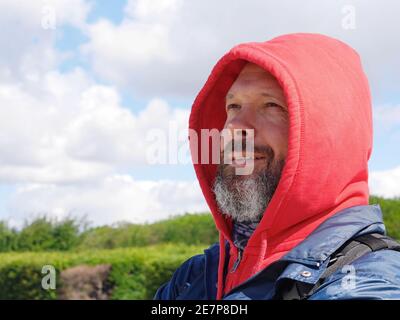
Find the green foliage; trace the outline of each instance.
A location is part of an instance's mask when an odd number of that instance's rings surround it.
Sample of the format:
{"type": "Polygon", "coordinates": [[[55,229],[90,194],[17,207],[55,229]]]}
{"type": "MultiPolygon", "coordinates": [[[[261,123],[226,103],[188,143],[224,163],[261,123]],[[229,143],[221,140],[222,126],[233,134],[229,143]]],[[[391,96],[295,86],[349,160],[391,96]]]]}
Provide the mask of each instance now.
{"type": "MultiPolygon", "coordinates": [[[[107,281],[112,285],[111,299],[151,299],[159,286],[169,280],[173,273],[182,262],[196,254],[201,253],[205,247],[218,241],[218,236],[211,214],[186,214],[186,215],[151,224],[140,225],[126,223],[113,226],[105,226],[93,228],[85,228],[81,222],[71,219],[56,222],[43,217],[26,224],[20,231],[11,228],[4,222],[0,222],[0,251],[9,253],[0,253],[0,299],[57,299],[57,291],[41,289],[41,281],[43,276],[41,272],[43,265],[54,265],[59,276],[61,271],[74,266],[106,264],[112,265],[107,281]]],[[[386,227],[389,235],[400,240],[400,198],[390,199],[371,197],[370,204],[377,204],[381,206],[386,227]]],[[[58,289],[63,285],[57,282],[58,289]]]]}
{"type": "MultiPolygon", "coordinates": [[[[141,247],[165,243],[196,245],[202,244],[209,245],[218,241],[218,234],[212,216],[208,213],[202,214],[186,214],[182,216],[171,217],[170,219],[150,224],[140,224],[122,223],[112,226],[104,226],[87,228],[84,222],[71,219],[67,219],[57,222],[44,217],[38,218],[28,223],[19,231],[9,228],[5,222],[0,222],[0,252],[19,251],[57,251],[124,248],[129,247],[141,247]]],[[[373,196],[369,198],[371,204],[377,203],[381,206],[386,227],[389,235],[400,240],[400,198],[394,199],[387,199],[373,196]]]]}
{"type": "Polygon", "coordinates": [[[46,218],[40,218],[35,220],[31,223],[25,226],[18,236],[18,249],[21,250],[39,251],[39,250],[43,249],[45,250],[51,248],[53,240],[52,237],[52,225],[50,221],[46,220],[46,218]]]}
{"type": "Polygon", "coordinates": [[[164,242],[182,243],[189,244],[213,243],[218,241],[218,234],[212,218],[210,214],[200,215],[202,214],[192,215],[187,214],[183,216],[172,218],[172,219],[157,223],[152,226],[159,236],[159,241],[164,242]]]}
{"type": "Polygon", "coordinates": [[[382,210],[384,220],[388,235],[396,239],[400,240],[400,198],[388,199],[377,197],[372,196],[370,199],[370,204],[379,204],[382,210]]]}
{"type": "Polygon", "coordinates": [[[55,299],[56,297],[55,291],[50,291],[41,289],[41,283],[42,277],[41,270],[41,266],[27,263],[16,263],[7,265],[7,267],[0,268],[1,272],[0,279],[0,300],[9,299],[33,299],[37,300],[50,299],[55,299]]]}
{"type": "MultiPolygon", "coordinates": [[[[72,219],[66,219],[59,222],[52,221],[45,217],[40,217],[30,223],[26,223],[22,230],[17,234],[14,246],[14,250],[21,251],[65,250],[69,250],[75,247],[78,243],[80,238],[79,231],[79,223],[72,219]]],[[[0,251],[8,251],[6,246],[1,246],[0,251]]]]}
{"type": "Polygon", "coordinates": [[[50,248],[56,250],[69,250],[73,248],[78,244],[80,240],[79,231],[79,223],[72,219],[66,219],[61,222],[56,224],[53,228],[52,233],[53,242],[50,248]]]}
{"type": "MultiPolygon", "coordinates": [[[[157,288],[170,279],[173,273],[181,263],[190,257],[203,251],[204,246],[190,246],[175,244],[164,244],[156,246],[151,246],[143,248],[124,248],[109,250],[95,250],[75,252],[49,252],[33,253],[29,252],[21,253],[0,253],[0,299],[57,299],[57,290],[44,290],[41,285],[43,275],[41,271],[44,265],[52,265],[56,268],[58,277],[62,270],[79,265],[89,265],[108,264],[112,265],[108,280],[112,286],[111,299],[151,299],[154,295],[157,288]]],[[[58,289],[63,285],[57,281],[58,289]]]]}
{"type": "Polygon", "coordinates": [[[210,213],[204,214],[187,214],[151,224],[138,225],[136,224],[122,224],[116,227],[104,226],[90,229],[82,234],[80,243],[78,247],[81,249],[96,248],[105,248],[109,249],[121,247],[136,247],[152,245],[162,243],[180,243],[189,245],[206,244],[211,244],[218,241],[218,233],[210,213]]]}
{"type": "MultiPolygon", "coordinates": [[[[108,249],[128,247],[139,247],[164,243],[178,243],[190,245],[206,244],[208,245],[218,241],[218,234],[212,218],[208,212],[204,214],[186,214],[155,223],[142,225],[126,223],[113,226],[104,226],[92,228],[84,228],[83,222],[72,219],[66,219],[62,221],[56,222],[44,217],[38,218],[26,224],[19,232],[11,228],[4,222],[0,222],[0,252],[15,251],[65,251],[73,249],[81,250],[92,249],[108,249]]],[[[370,204],[377,203],[381,206],[388,234],[395,238],[400,239],[400,198],[394,199],[388,199],[371,196],[370,204]]]]}
{"type": "Polygon", "coordinates": [[[0,222],[0,251],[11,251],[17,249],[17,248],[18,238],[17,240],[18,235],[16,231],[12,229],[11,230],[5,222],[0,222]]]}
{"type": "Polygon", "coordinates": [[[60,221],[54,221],[46,217],[40,217],[28,223],[19,231],[9,228],[6,222],[0,222],[0,252],[17,251],[59,251],[95,249],[108,249],[128,247],[139,247],[164,243],[178,243],[190,245],[203,244],[211,244],[218,241],[218,234],[212,218],[208,212],[204,214],[187,214],[151,224],[140,224],[121,223],[114,226],[103,226],[91,228],[87,228],[84,222],[72,219],[67,219],[60,221]]]}

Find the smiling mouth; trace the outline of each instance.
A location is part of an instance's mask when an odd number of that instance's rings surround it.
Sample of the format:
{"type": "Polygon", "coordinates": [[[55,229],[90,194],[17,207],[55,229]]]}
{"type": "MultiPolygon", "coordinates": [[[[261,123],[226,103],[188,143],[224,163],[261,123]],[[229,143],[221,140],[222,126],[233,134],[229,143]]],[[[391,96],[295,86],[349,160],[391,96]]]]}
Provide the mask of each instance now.
{"type": "Polygon", "coordinates": [[[256,162],[261,161],[265,161],[266,157],[262,155],[242,156],[238,155],[240,156],[234,156],[232,157],[232,161],[231,165],[230,162],[229,165],[236,167],[243,167],[247,165],[252,165],[256,162]]]}

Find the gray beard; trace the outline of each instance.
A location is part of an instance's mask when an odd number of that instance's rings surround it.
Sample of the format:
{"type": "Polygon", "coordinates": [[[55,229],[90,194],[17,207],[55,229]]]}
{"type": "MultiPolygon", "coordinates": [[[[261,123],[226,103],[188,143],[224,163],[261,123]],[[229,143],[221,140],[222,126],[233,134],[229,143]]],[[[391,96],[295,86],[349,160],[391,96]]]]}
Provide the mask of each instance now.
{"type": "Polygon", "coordinates": [[[223,163],[218,166],[216,178],[214,184],[213,189],[219,209],[224,214],[231,217],[235,222],[259,222],[263,215],[278,185],[285,160],[281,160],[274,162],[272,167],[268,166],[259,172],[248,176],[236,175],[233,173],[228,173],[223,169],[227,167],[223,163]]]}

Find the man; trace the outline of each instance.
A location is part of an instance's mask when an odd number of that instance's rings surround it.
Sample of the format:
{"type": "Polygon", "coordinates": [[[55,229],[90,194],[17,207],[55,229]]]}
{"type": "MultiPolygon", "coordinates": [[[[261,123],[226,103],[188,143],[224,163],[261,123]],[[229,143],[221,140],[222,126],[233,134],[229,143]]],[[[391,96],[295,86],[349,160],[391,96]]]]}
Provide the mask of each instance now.
{"type": "MultiPolygon", "coordinates": [[[[369,205],[368,176],[368,162],[372,149],[372,130],[371,101],[368,83],[357,53],[344,43],[324,35],[299,33],[281,36],[262,43],[246,43],[235,46],[219,60],[193,104],[189,127],[200,135],[202,129],[224,129],[242,133],[238,139],[243,139],[249,129],[253,130],[254,152],[245,155],[244,162],[251,161],[254,166],[251,175],[238,175],[235,170],[243,166],[243,159],[237,159],[234,151],[232,163],[195,163],[194,167],[203,193],[210,208],[220,235],[220,242],[182,264],[169,282],[160,287],[154,299],[391,299],[400,299],[400,253],[397,245],[384,237],[385,230],[379,205],[369,205]]],[[[200,154],[209,151],[191,141],[192,152],[200,154]]],[[[221,157],[228,151],[223,145],[221,157]]]]}

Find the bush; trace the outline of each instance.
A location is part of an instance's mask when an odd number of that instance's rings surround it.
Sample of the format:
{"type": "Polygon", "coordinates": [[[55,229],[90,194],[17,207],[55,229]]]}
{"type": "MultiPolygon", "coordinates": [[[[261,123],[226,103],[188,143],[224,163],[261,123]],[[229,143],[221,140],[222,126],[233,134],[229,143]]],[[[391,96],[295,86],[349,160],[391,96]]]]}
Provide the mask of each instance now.
{"type": "MultiPolygon", "coordinates": [[[[9,228],[5,222],[0,222],[0,252],[15,251],[59,251],[120,248],[133,247],[141,247],[165,243],[170,243],[192,245],[209,245],[218,241],[218,233],[210,213],[202,214],[188,214],[172,217],[166,220],[150,224],[140,224],[122,223],[111,226],[103,226],[91,228],[87,228],[82,221],[71,219],[55,222],[45,217],[39,218],[27,224],[19,231],[9,228]]],[[[394,199],[388,199],[370,196],[370,204],[379,203],[382,209],[384,221],[389,235],[400,240],[400,198],[394,199]]]]}
{"type": "Polygon", "coordinates": [[[211,214],[208,213],[204,214],[186,214],[182,216],[173,217],[169,219],[151,224],[145,224],[141,225],[125,223],[115,227],[105,226],[90,229],[82,234],[79,246],[80,249],[97,248],[105,248],[109,249],[121,247],[138,247],[158,244],[163,243],[177,243],[190,245],[207,244],[211,244],[218,241],[218,233],[213,220],[211,214]]]}
{"type": "Polygon", "coordinates": [[[25,223],[25,225],[20,231],[10,228],[6,222],[0,220],[0,252],[17,251],[42,251],[46,250],[53,251],[61,251],[73,249],[80,243],[80,235],[79,230],[81,227],[80,222],[78,222],[73,219],[66,219],[59,222],[52,221],[45,217],[41,217],[36,219],[29,223],[25,223]]]}
{"type": "Polygon", "coordinates": [[[6,223],[4,222],[0,222],[0,252],[10,251],[15,250],[17,249],[18,241],[17,237],[19,237],[17,233],[14,229],[10,229],[6,223]]]}
{"type": "Polygon", "coordinates": [[[384,220],[388,235],[396,239],[400,240],[400,198],[389,199],[378,197],[370,197],[370,204],[379,204],[382,210],[384,220]]]}
{"type": "Polygon", "coordinates": [[[101,264],[111,264],[108,282],[112,285],[111,299],[151,299],[159,286],[169,280],[174,272],[180,265],[184,261],[190,257],[203,251],[204,246],[190,246],[171,244],[164,244],[142,248],[123,248],[111,250],[95,250],[76,252],[7,253],[0,253],[0,299],[57,299],[62,285],[57,281],[58,290],[43,290],[41,284],[43,275],[41,271],[44,265],[51,265],[55,267],[57,274],[57,280],[61,271],[74,266],[83,265],[95,266],[101,264]]]}

